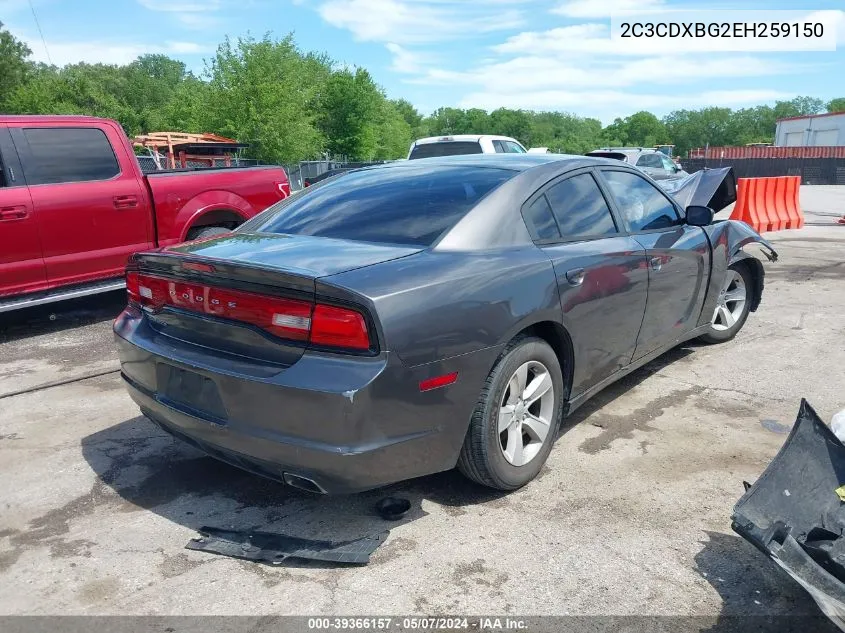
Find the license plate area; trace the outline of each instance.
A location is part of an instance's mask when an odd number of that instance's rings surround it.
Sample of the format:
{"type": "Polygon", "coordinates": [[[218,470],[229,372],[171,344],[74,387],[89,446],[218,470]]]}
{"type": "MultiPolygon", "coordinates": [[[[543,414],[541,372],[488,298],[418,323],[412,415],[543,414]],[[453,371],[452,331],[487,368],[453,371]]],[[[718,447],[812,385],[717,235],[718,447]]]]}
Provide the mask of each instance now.
{"type": "Polygon", "coordinates": [[[194,416],[202,418],[216,424],[226,424],[228,416],[219,393],[218,387],[213,380],[193,371],[183,369],[164,363],[158,363],[156,368],[157,380],[157,395],[159,400],[166,405],[194,416]]]}

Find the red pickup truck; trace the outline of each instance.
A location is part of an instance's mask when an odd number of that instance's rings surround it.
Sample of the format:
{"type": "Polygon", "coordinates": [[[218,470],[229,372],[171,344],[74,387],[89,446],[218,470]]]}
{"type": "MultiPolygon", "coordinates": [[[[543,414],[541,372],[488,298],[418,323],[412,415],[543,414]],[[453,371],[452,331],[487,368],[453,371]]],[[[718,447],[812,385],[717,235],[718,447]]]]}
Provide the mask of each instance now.
{"type": "Polygon", "coordinates": [[[0,312],[121,288],[127,256],[136,252],[228,231],[291,193],[289,182],[281,167],[258,167],[160,171],[144,175],[122,128],[116,121],[81,116],[0,116],[0,312]]]}

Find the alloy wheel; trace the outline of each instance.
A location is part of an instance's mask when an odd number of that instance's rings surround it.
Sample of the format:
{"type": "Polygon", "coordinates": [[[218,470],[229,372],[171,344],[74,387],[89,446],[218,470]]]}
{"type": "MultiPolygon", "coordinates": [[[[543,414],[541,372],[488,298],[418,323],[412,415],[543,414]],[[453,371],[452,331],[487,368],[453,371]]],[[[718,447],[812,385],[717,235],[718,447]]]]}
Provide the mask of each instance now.
{"type": "Polygon", "coordinates": [[[741,274],[735,270],[728,270],[725,281],[720,292],[712,323],[713,330],[724,331],[733,327],[742,316],[747,299],[747,287],[741,274]]]}
{"type": "Polygon", "coordinates": [[[554,388],[551,375],[547,367],[538,361],[530,361],[520,366],[511,377],[503,395],[499,411],[498,422],[499,442],[502,453],[508,462],[517,467],[526,465],[538,455],[550,431],[555,405],[554,388]]]}

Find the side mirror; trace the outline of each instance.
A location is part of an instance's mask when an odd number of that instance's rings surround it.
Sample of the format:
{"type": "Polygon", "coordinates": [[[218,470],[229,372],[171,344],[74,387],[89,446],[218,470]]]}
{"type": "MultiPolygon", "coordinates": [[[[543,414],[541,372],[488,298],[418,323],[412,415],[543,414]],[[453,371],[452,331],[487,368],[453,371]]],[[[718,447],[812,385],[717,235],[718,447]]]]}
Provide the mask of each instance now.
{"type": "Polygon", "coordinates": [[[711,208],[698,205],[692,205],[686,208],[686,224],[693,226],[705,226],[709,225],[713,222],[714,212],[711,208]]]}

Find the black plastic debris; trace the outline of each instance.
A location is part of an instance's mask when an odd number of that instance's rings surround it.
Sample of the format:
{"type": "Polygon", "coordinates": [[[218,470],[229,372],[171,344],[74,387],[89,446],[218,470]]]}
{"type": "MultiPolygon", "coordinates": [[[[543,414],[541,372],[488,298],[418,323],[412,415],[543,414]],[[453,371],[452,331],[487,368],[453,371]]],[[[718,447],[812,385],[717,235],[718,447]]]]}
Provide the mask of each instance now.
{"type": "Polygon", "coordinates": [[[767,555],[810,593],[821,609],[841,630],[845,631],[845,504],[839,494],[845,481],[845,447],[803,398],[798,417],[786,442],[758,480],[749,488],[734,508],[732,529],[767,555]]]}
{"type": "Polygon", "coordinates": [[[275,533],[235,531],[202,526],[199,531],[203,537],[193,539],[186,544],[186,549],[208,552],[247,560],[271,563],[279,563],[289,558],[362,565],[367,564],[373,551],[383,543],[389,534],[389,530],[379,534],[349,541],[337,542],[304,539],[275,533]]]}
{"type": "Polygon", "coordinates": [[[381,517],[385,520],[394,521],[401,519],[407,513],[411,506],[411,503],[408,499],[396,497],[387,497],[379,501],[376,505],[376,510],[381,517]]]}

